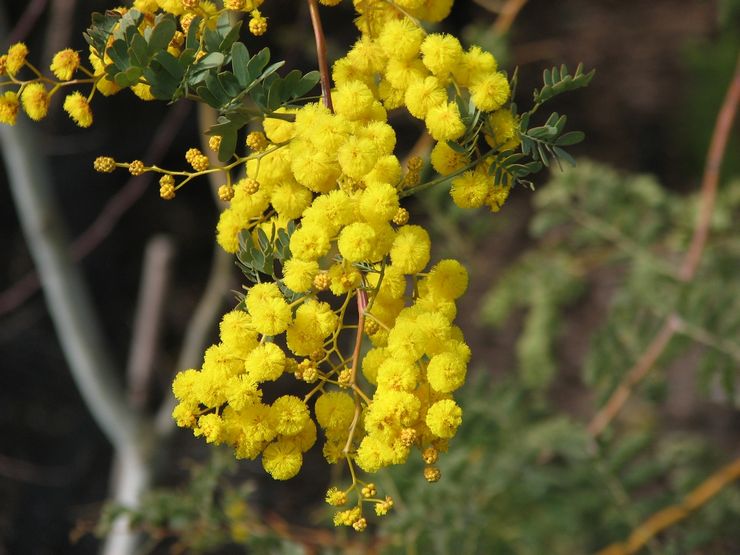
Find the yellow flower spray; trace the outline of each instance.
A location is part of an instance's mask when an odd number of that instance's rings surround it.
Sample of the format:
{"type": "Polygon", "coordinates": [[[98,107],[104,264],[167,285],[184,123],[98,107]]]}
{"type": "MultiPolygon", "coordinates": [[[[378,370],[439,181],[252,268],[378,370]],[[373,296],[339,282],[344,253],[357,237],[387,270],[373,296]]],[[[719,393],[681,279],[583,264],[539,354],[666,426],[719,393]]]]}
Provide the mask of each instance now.
{"type": "MultiPolygon", "coordinates": [[[[159,172],[160,197],[170,201],[185,184],[202,175],[222,174],[225,182],[217,192],[229,205],[220,215],[215,234],[221,248],[236,255],[250,282],[237,307],[221,318],[220,341],[206,350],[201,367],[181,371],[173,381],[175,422],[210,443],[231,445],[237,458],[260,459],[265,470],[277,480],[288,480],[300,472],[304,453],[319,442],[327,463],[346,465],[351,481],[348,487],[331,486],[325,500],[333,507],[351,506],[336,512],[333,523],[364,531],[368,504],[379,517],[388,513],[394,501],[361,477],[416,456],[426,464],[422,475],[431,483],[442,478],[436,463],[462,422],[463,412],[453,395],[465,382],[471,352],[455,322],[457,299],[464,294],[469,280],[465,268],[455,260],[432,261],[430,236],[400,204],[403,198],[437,184],[451,183],[451,198],[459,207],[501,209],[512,186],[554,156],[564,120],[554,121],[546,131],[528,130],[524,124],[545,99],[546,87],[534,109],[521,117],[511,103],[512,83],[491,54],[475,46],[465,49],[454,35],[426,32],[422,22],[437,23],[449,14],[453,0],[354,0],[360,36],[347,54],[328,67],[316,0],[309,0],[321,68],[322,102],[298,101],[318,79],[273,106],[268,88],[275,83],[262,52],[252,57],[234,39],[220,52],[229,37],[220,34],[229,13],[248,16],[248,30],[257,37],[269,29],[258,0],[226,0],[223,7],[199,0],[135,0],[132,8],[106,13],[113,34],[101,36],[94,26],[88,31],[90,70],[81,65],[79,53],[66,49],[55,55],[50,68],[55,79],[45,77],[27,61],[28,49],[17,43],[0,59],[1,87],[12,87],[0,95],[0,123],[14,124],[19,107],[35,121],[46,116],[51,96],[65,86],[90,85],[87,97],[77,89],[64,100],[64,109],[81,128],[93,124],[90,102],[96,91],[108,96],[128,87],[143,100],[179,98],[187,94],[220,109],[223,116],[207,143],[223,162],[214,166],[200,149],[190,148],[184,157],[191,169],[176,171],[100,156],[94,163],[95,170],[108,173],[121,166],[134,175],[159,172]],[[399,108],[422,121],[435,142],[430,164],[441,176],[422,183],[423,159],[412,156],[404,168],[396,154],[396,132],[388,122],[388,112],[399,108]],[[244,125],[238,102],[226,90],[240,87],[262,105],[261,129],[247,133],[244,154],[238,154],[235,126],[244,125]],[[217,86],[193,76],[208,71],[219,81],[227,52],[234,73],[217,86]],[[274,396],[270,383],[293,380],[292,394],[274,396]],[[137,60],[122,58],[121,44],[139,52],[137,60]],[[18,77],[25,67],[35,76],[25,82],[18,77]]],[[[591,78],[578,73],[573,80],[581,87],[591,78]]]]}

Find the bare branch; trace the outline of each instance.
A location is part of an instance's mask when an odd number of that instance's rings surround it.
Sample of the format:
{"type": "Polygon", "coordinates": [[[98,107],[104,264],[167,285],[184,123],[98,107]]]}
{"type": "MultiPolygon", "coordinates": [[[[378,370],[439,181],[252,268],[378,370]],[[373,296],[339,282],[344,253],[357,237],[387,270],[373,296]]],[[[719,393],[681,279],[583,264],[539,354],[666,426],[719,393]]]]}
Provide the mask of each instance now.
{"type": "Polygon", "coordinates": [[[316,46],[318,63],[321,81],[322,95],[325,106],[333,111],[331,95],[331,82],[330,73],[327,60],[326,43],[319,12],[318,4],[316,0],[307,0],[309,8],[312,26],[314,31],[316,46]]]}
{"type": "Polygon", "coordinates": [[[1,126],[0,138],[11,189],[25,236],[40,276],[49,310],[58,336],[72,375],[93,417],[114,446],[121,449],[136,442],[139,431],[139,419],[127,408],[125,395],[103,337],[96,313],[80,272],[71,258],[58,206],[50,190],[52,179],[42,158],[37,155],[33,131],[21,119],[14,127],[1,126]]]}
{"type": "Polygon", "coordinates": [[[596,555],[630,555],[638,553],[651,539],[664,530],[682,521],[707,503],[715,496],[736,480],[740,479],[740,457],[714,473],[688,494],[681,503],[667,507],[653,514],[632,532],[625,542],[613,544],[599,551],[596,555]]]}
{"type": "MultiPolygon", "coordinates": [[[[110,234],[121,218],[145,192],[152,180],[151,174],[145,174],[141,176],[129,178],[122,188],[107,202],[91,225],[75,239],[71,246],[72,257],[76,261],[82,260],[99,246],[110,234]]],[[[190,103],[181,102],[171,109],[156,131],[153,139],[146,151],[143,159],[150,163],[156,164],[162,159],[191,110],[190,103]]],[[[19,306],[38,290],[40,283],[37,273],[32,270],[5,291],[0,292],[0,315],[6,314],[19,306]]]]}
{"type": "MultiPolygon", "coordinates": [[[[686,282],[692,281],[697,269],[707,240],[710,222],[715,201],[720,171],[729,135],[740,100],[740,55],[732,79],[717,117],[708,153],[701,189],[700,212],[689,248],[684,258],[679,277],[686,282]]],[[[661,328],[634,366],[627,372],[624,378],[607,402],[597,413],[588,425],[588,430],[593,437],[598,436],[618,414],[628,399],[634,387],[647,375],[670,342],[672,338],[681,328],[681,321],[676,313],[672,312],[666,318],[661,328]]]]}
{"type": "Polygon", "coordinates": [[[129,352],[128,362],[126,371],[129,403],[137,409],[142,411],[146,406],[149,395],[151,378],[160,338],[162,314],[170,278],[170,269],[174,248],[171,240],[163,236],[156,236],[149,241],[145,251],[144,261],[134,324],[134,330],[129,352]]]}

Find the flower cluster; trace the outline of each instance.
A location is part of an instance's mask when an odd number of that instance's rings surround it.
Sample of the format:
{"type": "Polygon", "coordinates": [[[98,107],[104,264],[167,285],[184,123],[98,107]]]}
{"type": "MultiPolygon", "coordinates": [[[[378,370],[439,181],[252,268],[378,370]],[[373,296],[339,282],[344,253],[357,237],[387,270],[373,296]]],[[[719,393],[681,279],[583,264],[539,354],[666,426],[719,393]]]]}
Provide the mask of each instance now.
{"type": "MultiPolygon", "coordinates": [[[[392,498],[378,496],[375,486],[358,478],[358,469],[371,473],[390,465],[404,463],[415,450],[426,465],[424,476],[432,483],[441,477],[435,463],[462,421],[462,410],[451,396],[464,382],[471,353],[454,321],[457,300],[467,288],[467,271],[455,260],[444,260],[429,268],[431,242],[426,230],[409,222],[409,215],[399,201],[420,186],[423,161],[411,157],[404,167],[395,154],[396,133],[388,123],[388,112],[403,107],[425,123],[436,144],[431,157],[432,167],[452,181],[452,199],[462,207],[489,206],[496,211],[506,197],[510,184],[490,178],[491,152],[516,147],[516,120],[506,105],[511,89],[492,55],[474,47],[465,51],[454,36],[426,33],[417,18],[436,22],[448,14],[451,2],[356,2],[362,36],[347,54],[333,64],[334,89],[326,102],[282,107],[262,121],[263,130],[247,134],[247,154],[216,168],[200,150],[191,148],[184,157],[193,170],[171,171],[137,162],[119,163],[107,156],[96,159],[95,168],[105,173],[122,166],[135,176],[146,171],[161,172],[160,193],[165,200],[196,176],[222,171],[226,179],[218,195],[230,205],[221,213],[216,238],[223,249],[239,255],[246,241],[258,242],[257,231],[274,240],[278,231],[290,229],[289,252],[277,273],[248,288],[241,305],[221,319],[220,342],[206,350],[202,367],[179,372],[172,386],[179,403],[172,416],[210,443],[230,445],[238,458],[261,458],[265,471],[283,481],[299,473],[304,453],[316,443],[320,428],[323,454],[328,462],[348,464],[353,483],[346,489],[332,488],[326,502],[340,508],[354,493],[355,506],[335,513],[335,524],[365,529],[364,503],[372,503],[377,515],[384,515],[394,506],[392,498]],[[292,380],[305,387],[303,394],[275,394],[286,389],[270,384],[292,380]],[[472,101],[474,120],[457,108],[461,100],[472,101]],[[246,175],[232,183],[231,172],[241,167],[246,175]]],[[[208,2],[136,1],[135,7],[144,12],[162,9],[176,16],[185,34],[197,15],[202,28],[220,12],[208,2]]],[[[223,8],[250,12],[249,31],[260,36],[268,24],[258,11],[259,2],[227,1],[223,8]]],[[[217,152],[223,138],[213,135],[208,147],[217,152]]],[[[146,98],[145,84],[137,90],[146,98]]],[[[107,84],[106,94],[117,92],[107,84]]]]}
{"type": "MultiPolygon", "coordinates": [[[[24,43],[15,43],[0,58],[0,80],[0,103],[0,124],[14,125],[21,107],[31,120],[37,121],[46,117],[52,97],[63,88],[89,85],[90,91],[86,95],[76,89],[64,98],[63,108],[71,119],[80,127],[87,128],[94,122],[91,102],[96,92],[108,97],[128,87],[140,100],[154,101],[150,85],[143,76],[127,87],[122,87],[105,72],[111,61],[109,51],[98,52],[91,45],[88,55],[89,67],[82,66],[80,53],[71,49],[65,49],[55,54],[49,69],[54,77],[46,76],[28,61],[29,50],[24,43]],[[20,72],[25,67],[33,76],[29,79],[21,79],[20,72]]],[[[267,29],[267,20],[257,9],[264,0],[226,0],[224,8],[218,8],[215,3],[207,0],[134,0],[133,7],[145,14],[139,28],[141,34],[154,26],[155,14],[160,10],[178,16],[181,29],[177,31],[167,47],[167,51],[176,57],[180,54],[189,25],[196,17],[201,18],[201,26],[213,26],[220,15],[226,11],[245,11],[250,13],[249,29],[255,35],[263,35],[267,29]]],[[[121,15],[125,14],[129,8],[119,7],[113,11],[121,15]]],[[[114,34],[109,33],[108,46],[114,41],[114,34]]]]}
{"type": "MultiPolygon", "coordinates": [[[[338,94],[348,99],[371,92],[387,110],[404,106],[412,116],[424,121],[429,133],[437,142],[431,154],[432,167],[443,176],[454,174],[451,192],[454,203],[465,208],[475,208],[486,205],[497,212],[507,197],[512,183],[506,178],[496,181],[490,178],[492,159],[481,155],[478,139],[481,133],[491,148],[490,152],[511,150],[518,146],[517,119],[509,108],[510,86],[507,77],[498,68],[494,56],[474,45],[465,51],[456,37],[438,33],[427,34],[411,17],[399,17],[392,5],[380,2],[377,7],[360,18],[359,25],[365,31],[346,56],[334,64],[333,77],[338,87],[338,94]],[[473,114],[461,114],[461,106],[474,106],[473,114]]],[[[447,14],[450,2],[424,3],[437,17],[447,14]]]]}
{"type": "Polygon", "coordinates": [[[263,119],[263,132],[253,132],[246,138],[251,154],[239,160],[247,176],[220,189],[221,198],[231,202],[221,215],[217,228],[217,241],[227,252],[240,253],[244,240],[257,242],[257,229],[272,237],[295,221],[298,225],[288,241],[290,254],[273,280],[250,286],[241,305],[222,319],[220,342],[207,350],[202,368],[180,372],[172,386],[180,402],[174,412],[176,420],[210,442],[232,445],[238,458],[261,458],[265,470],[277,479],[289,479],[300,471],[303,453],[315,443],[319,427],[326,461],[347,464],[353,481],[347,490],[332,488],[326,496],[330,506],[345,505],[352,491],[357,504],[335,514],[335,524],[364,529],[363,503],[372,503],[378,516],[387,513],[394,501],[377,496],[376,487],[359,479],[357,469],[372,473],[388,465],[403,464],[414,451],[427,464],[423,475],[432,483],[441,477],[435,463],[462,421],[462,412],[452,394],[464,384],[471,353],[454,321],[457,301],[467,287],[467,272],[459,262],[445,259],[429,268],[431,242],[425,228],[408,223],[409,215],[399,201],[419,186],[421,159],[410,159],[405,169],[395,154],[396,134],[387,121],[388,111],[405,106],[413,116],[423,119],[437,143],[431,160],[436,170],[453,178],[452,198],[461,206],[499,206],[504,201],[489,175],[488,150],[482,153],[477,136],[497,148],[515,148],[515,120],[505,105],[510,95],[508,79],[496,69],[495,58],[475,47],[464,52],[458,40],[447,35],[426,34],[416,20],[379,2],[388,17],[381,22],[376,9],[372,19],[359,19],[362,36],[346,56],[334,63],[330,108],[317,102],[278,110],[278,117],[263,119]],[[274,395],[270,382],[292,380],[309,385],[304,395],[274,395]],[[474,100],[478,127],[470,130],[456,106],[461,94],[474,100]],[[460,153],[447,143],[467,136],[468,152],[460,153]]]}
{"type": "MultiPolygon", "coordinates": [[[[529,118],[547,97],[587,83],[591,76],[553,69],[531,111],[519,117],[511,103],[511,83],[492,54],[474,45],[466,49],[454,35],[426,32],[422,22],[439,22],[449,14],[453,0],[354,0],[360,36],[348,53],[322,72],[322,102],[308,102],[304,95],[320,78],[297,72],[278,78],[266,48],[251,58],[229,22],[228,11],[248,14],[249,33],[260,37],[269,26],[259,9],[263,0],[224,0],[221,7],[207,0],[134,0],[131,12],[125,7],[98,17],[105,25],[88,29],[91,71],[81,67],[78,53],[66,49],[56,55],[50,69],[59,81],[44,78],[27,60],[27,48],[17,43],[0,60],[0,74],[19,90],[0,94],[0,122],[14,123],[20,104],[33,120],[45,117],[50,97],[62,86],[91,83],[87,98],[77,91],[67,96],[63,107],[81,127],[93,123],[89,102],[96,91],[107,96],[129,87],[141,100],[195,98],[219,110],[219,123],[209,131],[208,147],[222,162],[194,147],[184,153],[189,169],[176,171],[100,156],[93,167],[106,174],[121,166],[134,175],[158,172],[161,198],[168,200],[196,176],[224,174],[217,196],[229,206],[221,213],[215,235],[221,248],[236,255],[251,286],[220,322],[220,341],[206,350],[201,367],[181,371],[174,380],[174,420],[210,443],[231,445],[237,458],[260,459],[268,474],[283,481],[300,472],[304,453],[320,440],[326,461],[347,465],[352,482],[347,488],[331,487],[325,499],[333,507],[355,504],[334,514],[334,524],[365,530],[364,506],[370,503],[379,517],[391,510],[394,501],[358,476],[418,457],[426,464],[422,475],[431,483],[442,477],[436,462],[462,423],[462,410],[452,396],[465,382],[471,353],[455,320],[457,299],[467,290],[466,269],[454,259],[431,263],[431,237],[400,204],[403,198],[436,184],[449,183],[452,201],[460,207],[500,209],[514,184],[547,163],[547,155],[567,156],[561,147],[580,141],[580,134],[561,135],[565,119],[553,114],[544,127],[526,130],[529,118]],[[423,123],[435,143],[428,164],[416,155],[402,163],[396,153],[396,134],[387,117],[393,110],[403,110],[423,123]],[[238,155],[236,135],[255,114],[241,102],[248,93],[259,109],[261,129],[249,132],[238,155]],[[26,65],[37,78],[20,82],[16,74],[26,65]],[[433,168],[440,176],[425,181],[433,168]],[[73,79],[78,70],[87,78],[73,79]]],[[[340,0],[320,0],[323,5],[337,5],[340,0]]]]}
{"type": "MultiPolygon", "coordinates": [[[[95,82],[91,72],[80,66],[80,55],[69,48],[54,54],[50,69],[55,78],[46,77],[28,61],[29,50],[24,43],[16,43],[9,48],[6,54],[0,55],[0,80],[0,91],[7,87],[13,90],[6,90],[0,94],[0,123],[14,125],[21,107],[29,118],[38,121],[46,117],[52,97],[63,87],[95,82]],[[25,80],[21,79],[20,72],[26,67],[35,77],[25,80]],[[74,80],[74,75],[79,71],[87,77],[74,80]]],[[[93,117],[89,105],[90,97],[86,97],[77,90],[66,96],[63,106],[71,118],[81,127],[89,127],[92,123],[93,117]]]]}

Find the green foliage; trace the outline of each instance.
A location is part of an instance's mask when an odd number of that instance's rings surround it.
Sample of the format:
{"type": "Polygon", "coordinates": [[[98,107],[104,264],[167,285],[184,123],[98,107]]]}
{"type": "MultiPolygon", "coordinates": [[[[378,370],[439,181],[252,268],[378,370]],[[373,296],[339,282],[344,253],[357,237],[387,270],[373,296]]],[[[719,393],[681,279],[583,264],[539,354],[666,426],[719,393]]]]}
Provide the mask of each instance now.
{"type": "Polygon", "coordinates": [[[527,312],[524,319],[522,332],[517,343],[517,351],[523,383],[528,387],[542,389],[547,387],[555,376],[557,363],[554,349],[559,337],[558,331],[561,311],[580,295],[584,287],[569,257],[556,254],[548,257],[539,256],[534,253],[526,253],[520,262],[505,273],[498,285],[489,295],[485,302],[482,314],[485,321],[500,327],[506,324],[509,315],[515,308],[526,308],[527,312]],[[529,293],[525,296],[520,294],[523,290],[529,293]]]}
{"type": "Polygon", "coordinates": [[[579,64],[576,69],[575,73],[571,75],[566,65],[562,64],[560,68],[556,67],[544,70],[543,75],[543,87],[533,92],[535,104],[541,104],[563,93],[575,90],[587,86],[593,78],[595,74],[595,68],[585,74],[583,72],[583,65],[579,64]]]}
{"type": "MultiPolygon", "coordinates": [[[[684,196],[665,190],[651,177],[622,175],[598,164],[582,163],[576,168],[557,174],[535,196],[536,211],[529,229],[536,244],[509,267],[486,297],[480,316],[492,327],[514,326],[512,315],[523,312],[522,331],[516,343],[517,367],[508,378],[492,384],[482,375],[468,386],[461,400],[465,421],[447,453],[440,457],[442,480],[430,486],[422,477],[422,462],[389,471],[384,488],[397,487],[397,515],[380,523],[388,542],[387,553],[421,553],[572,554],[593,552],[625,537],[654,512],[676,503],[728,460],[704,434],[663,428],[660,392],[667,386],[661,367],[697,351],[699,385],[723,386],[727,398],[734,398],[740,353],[736,339],[740,334],[740,292],[736,275],[740,260],[739,220],[740,180],[722,185],[711,225],[710,236],[696,279],[686,284],[676,274],[692,234],[698,206],[696,195],[684,196]],[[639,388],[623,418],[596,441],[589,438],[584,425],[565,415],[558,401],[548,401],[547,392],[561,375],[560,341],[576,341],[587,346],[582,376],[598,404],[604,401],[644,349],[668,313],[675,311],[686,324],[659,362],[646,387],[639,388]],[[571,308],[605,282],[608,301],[585,337],[568,337],[571,308]]],[[[738,538],[736,524],[740,511],[740,490],[728,488],[687,519],[655,540],[646,552],[676,555],[690,553],[730,553],[738,538]]]]}
{"type": "Polygon", "coordinates": [[[225,450],[213,449],[210,459],[202,464],[191,463],[190,476],[183,489],[162,488],[150,491],[142,500],[141,507],[135,510],[110,503],[105,509],[98,525],[97,534],[106,535],[117,516],[127,514],[133,528],[146,533],[152,539],[147,547],[150,551],[161,541],[177,539],[172,552],[203,553],[216,552],[225,548],[242,550],[246,548],[255,553],[271,553],[289,555],[298,555],[305,552],[300,546],[281,537],[263,524],[248,502],[255,486],[249,482],[235,483],[233,477],[237,464],[232,454],[225,450]]]}
{"type": "Polygon", "coordinates": [[[555,67],[543,72],[543,87],[533,92],[534,104],[530,110],[522,114],[519,123],[519,132],[522,154],[530,156],[534,162],[541,165],[525,165],[526,170],[519,168],[513,172],[516,178],[520,178],[534,172],[538,171],[542,165],[549,166],[551,161],[555,161],[561,169],[563,161],[574,167],[575,162],[572,156],[563,148],[580,143],[585,137],[584,132],[576,131],[564,132],[567,116],[551,113],[543,126],[531,127],[531,119],[538,109],[545,103],[558,95],[588,86],[595,74],[595,69],[583,74],[583,65],[579,64],[574,75],[570,74],[567,66],[563,65],[559,68],[555,67]]]}
{"type": "Polygon", "coordinates": [[[101,58],[106,50],[108,38],[119,21],[121,17],[120,13],[116,11],[110,10],[103,14],[96,12],[92,13],[91,18],[91,26],[82,34],[87,42],[101,58]]]}
{"type": "Polygon", "coordinates": [[[516,346],[524,376],[540,375],[541,381],[524,380],[531,385],[547,387],[554,375],[553,333],[566,310],[588,286],[591,276],[598,272],[610,272],[616,289],[604,321],[594,333],[584,368],[584,377],[602,399],[610,393],[646,346],[666,316],[675,310],[686,324],[685,336],[696,341],[673,341],[662,362],[685,355],[698,342],[703,345],[699,379],[705,386],[721,381],[729,397],[734,397],[734,382],[740,354],[734,338],[740,336],[740,291],[735,278],[739,260],[738,223],[732,216],[740,207],[740,182],[731,183],[721,191],[712,225],[711,236],[697,278],[688,284],[678,278],[678,266],[687,247],[695,221],[697,201],[695,196],[682,196],[662,189],[653,179],[643,176],[622,176],[605,167],[587,163],[556,176],[534,197],[537,210],[529,231],[542,245],[525,254],[505,275],[487,297],[482,317],[491,324],[503,325],[512,311],[520,306],[527,309],[523,333],[516,346]]]}
{"type": "MultiPolygon", "coordinates": [[[[258,283],[268,278],[277,283],[289,303],[300,297],[285,286],[276,274],[275,262],[283,263],[291,257],[290,245],[290,237],[296,228],[295,221],[290,221],[285,229],[277,229],[273,226],[270,237],[260,226],[255,231],[257,237],[253,239],[251,231],[243,230],[239,235],[239,249],[237,255],[237,264],[246,278],[252,283],[258,283]]],[[[238,297],[243,301],[243,294],[238,297]]]]}
{"type": "Polygon", "coordinates": [[[251,119],[262,117],[291,117],[284,114],[275,114],[278,109],[289,105],[309,92],[319,82],[319,73],[315,71],[304,74],[294,69],[282,78],[276,73],[285,62],[270,63],[270,51],[266,47],[251,57],[246,46],[238,40],[242,22],[232,24],[225,12],[212,29],[205,25],[199,38],[198,33],[202,20],[197,16],[190,25],[183,49],[177,57],[166,50],[177,29],[176,17],[167,13],[158,14],[153,25],[141,31],[142,13],[132,8],[123,15],[115,11],[93,14],[91,26],[84,35],[88,42],[103,59],[103,52],[112,60],[105,68],[107,77],[122,88],[145,82],[150,85],[152,95],[159,100],[172,101],[185,98],[203,101],[218,111],[217,123],[206,133],[222,137],[218,155],[220,161],[226,162],[235,153],[238,133],[251,119]],[[108,46],[112,34],[113,42],[108,46]]]}
{"type": "MultiPolygon", "coordinates": [[[[481,156],[491,159],[488,174],[494,178],[494,183],[510,187],[519,184],[535,189],[533,183],[525,178],[548,166],[554,161],[562,170],[562,161],[575,166],[575,161],[565,148],[582,142],[586,135],[580,131],[564,132],[567,117],[553,112],[542,126],[532,126],[532,118],[539,108],[549,100],[561,94],[587,86],[595,75],[595,69],[584,75],[582,63],[578,65],[575,75],[570,75],[566,66],[545,71],[545,83],[542,89],[534,92],[534,103],[530,110],[518,117],[518,135],[521,145],[517,144],[515,148],[508,148],[504,145],[498,145],[481,156]]],[[[483,112],[477,109],[472,97],[455,96],[455,100],[466,130],[465,134],[460,139],[447,141],[448,147],[470,159],[478,159],[481,146],[481,134],[487,127],[488,123],[483,112]]],[[[516,70],[510,80],[513,98],[517,85],[518,79],[516,70]]],[[[517,105],[511,102],[512,114],[517,117],[517,105]]]]}
{"type": "MultiPolygon", "coordinates": [[[[737,55],[740,50],[740,0],[722,0],[717,3],[717,19],[716,28],[712,34],[695,37],[683,46],[681,60],[685,92],[681,95],[679,108],[675,110],[670,127],[666,131],[666,136],[673,137],[674,144],[670,144],[671,150],[677,150],[675,157],[680,173],[691,175],[698,175],[705,162],[706,150],[720,106],[737,62],[737,55]]],[[[737,133],[730,134],[723,165],[723,173],[728,176],[740,174],[740,139],[737,133]]]]}
{"type": "MultiPolygon", "coordinates": [[[[623,538],[654,512],[678,501],[720,464],[722,460],[700,435],[659,433],[651,424],[639,426],[598,445],[591,442],[583,426],[553,407],[534,402],[527,388],[517,378],[491,385],[487,377],[480,375],[467,386],[461,401],[465,409],[463,424],[448,452],[440,456],[441,481],[431,485],[422,478],[422,461],[389,470],[380,481],[384,488],[397,487],[396,515],[379,523],[387,544],[383,553],[467,554],[492,553],[499,555],[567,555],[591,553],[623,538]]],[[[664,538],[659,553],[684,554],[736,537],[735,524],[740,513],[740,491],[730,488],[664,538]]]]}

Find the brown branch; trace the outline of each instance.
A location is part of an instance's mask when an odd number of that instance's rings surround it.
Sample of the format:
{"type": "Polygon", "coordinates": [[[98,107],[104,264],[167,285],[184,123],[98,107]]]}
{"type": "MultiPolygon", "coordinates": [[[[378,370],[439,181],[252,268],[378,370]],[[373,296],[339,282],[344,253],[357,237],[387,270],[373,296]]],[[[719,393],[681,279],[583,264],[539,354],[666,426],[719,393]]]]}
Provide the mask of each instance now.
{"type": "Polygon", "coordinates": [[[493,30],[496,35],[502,36],[507,34],[522,8],[526,5],[527,0],[507,0],[493,26],[493,30]]]}
{"type": "Polygon", "coordinates": [[[43,466],[0,454],[0,476],[6,479],[45,486],[58,487],[64,486],[71,481],[70,468],[63,466],[43,466]]]}
{"type": "Polygon", "coordinates": [[[22,41],[30,34],[39,18],[43,13],[46,8],[47,0],[32,0],[27,4],[26,8],[14,27],[3,42],[1,47],[4,52],[11,44],[22,41]]]}
{"type": "Polygon", "coordinates": [[[133,336],[131,341],[126,372],[129,402],[136,410],[145,410],[148,401],[154,362],[157,354],[161,332],[161,326],[164,304],[170,279],[170,269],[174,248],[172,240],[164,236],[156,236],[149,241],[145,251],[139,295],[135,315],[133,336]]]}
{"type": "MultiPolygon", "coordinates": [[[[679,275],[681,281],[688,282],[693,280],[706,243],[719,180],[720,170],[733,121],[740,101],[740,55],[732,79],[717,117],[708,153],[701,189],[700,212],[688,251],[685,256],[679,275]]],[[[635,365],[630,369],[604,406],[600,409],[588,425],[588,431],[594,437],[598,436],[618,414],[628,399],[634,387],[646,376],[662,354],[680,327],[680,317],[673,311],[666,318],[660,330],[650,343],[635,365]]]]}
{"type": "Polygon", "coordinates": [[[677,322],[674,317],[669,317],[633,367],[629,370],[617,388],[612,394],[607,402],[597,413],[588,425],[587,430],[591,436],[596,437],[601,434],[608,424],[615,418],[630,396],[634,387],[644,378],[664,351],[677,329],[677,322]]]}
{"type": "Polygon", "coordinates": [[[43,65],[48,67],[56,53],[69,45],[71,41],[71,35],[75,32],[74,15],[75,17],[76,0],[51,0],[44,44],[43,65]]]}
{"type": "Polygon", "coordinates": [[[323,102],[326,107],[333,111],[331,95],[331,84],[330,73],[327,60],[326,44],[318,7],[316,0],[307,0],[309,8],[312,25],[314,32],[321,83],[323,102]]]}
{"type": "MultiPolygon", "coordinates": [[[[71,249],[73,260],[80,261],[98,247],[108,236],[121,218],[145,192],[151,181],[151,173],[136,177],[131,177],[125,184],[105,205],[98,216],[88,228],[72,242],[71,249]]],[[[191,109],[189,103],[181,102],[174,107],[160,125],[143,158],[155,164],[163,158],[191,109]]],[[[37,271],[30,271],[7,289],[0,293],[0,316],[12,311],[29,299],[41,287],[37,271]]]]}
{"type": "Polygon", "coordinates": [[[735,117],[740,96],[740,56],[738,56],[734,74],[717,118],[708,153],[702,185],[699,215],[689,249],[685,257],[680,273],[682,280],[688,282],[695,276],[707,239],[717,192],[721,166],[724,156],[729,136],[735,117]]]}
{"type": "Polygon", "coordinates": [[[631,555],[637,553],[649,541],[664,530],[683,520],[707,503],[733,481],[740,479],[740,457],[713,474],[688,494],[681,503],[667,507],[653,514],[632,532],[625,542],[613,544],[599,551],[596,555],[631,555]]]}

